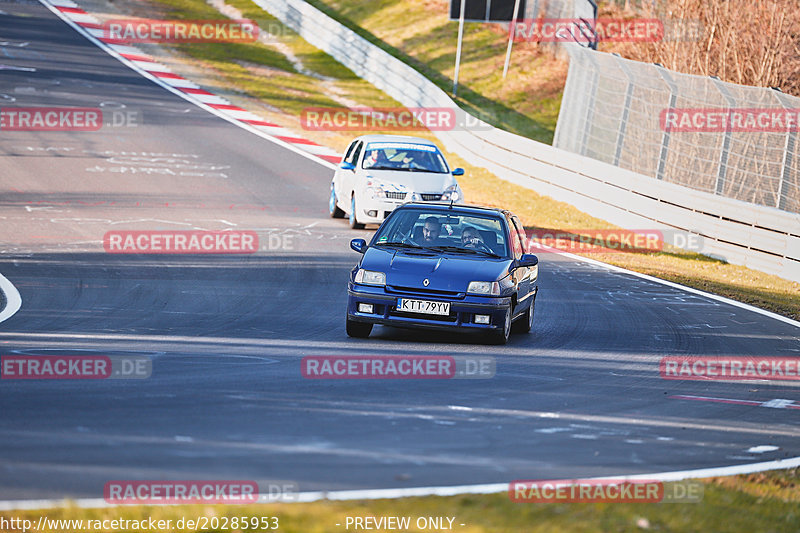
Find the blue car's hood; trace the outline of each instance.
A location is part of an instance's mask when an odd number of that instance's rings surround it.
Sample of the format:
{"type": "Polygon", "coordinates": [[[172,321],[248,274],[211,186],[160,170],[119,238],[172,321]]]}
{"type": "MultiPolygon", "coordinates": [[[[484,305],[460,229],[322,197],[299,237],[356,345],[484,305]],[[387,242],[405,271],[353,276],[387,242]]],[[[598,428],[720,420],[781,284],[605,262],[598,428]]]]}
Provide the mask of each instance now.
{"type": "Polygon", "coordinates": [[[457,292],[465,292],[470,281],[496,281],[507,275],[512,260],[504,259],[494,259],[479,255],[433,254],[422,254],[386,248],[369,247],[361,261],[361,267],[368,270],[385,272],[387,277],[387,285],[457,292]],[[429,279],[430,283],[426,288],[423,284],[423,279],[429,279]]]}

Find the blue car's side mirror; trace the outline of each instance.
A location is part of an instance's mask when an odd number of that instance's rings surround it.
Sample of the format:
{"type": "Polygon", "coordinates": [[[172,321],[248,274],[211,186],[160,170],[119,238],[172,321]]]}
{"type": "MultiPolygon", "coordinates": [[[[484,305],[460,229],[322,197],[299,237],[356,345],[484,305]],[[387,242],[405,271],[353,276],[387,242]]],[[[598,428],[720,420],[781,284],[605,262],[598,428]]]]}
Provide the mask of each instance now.
{"type": "Polygon", "coordinates": [[[460,176],[464,175],[465,172],[463,168],[456,168],[452,171],[452,175],[455,176],[460,176]]]}
{"type": "Polygon", "coordinates": [[[364,253],[366,248],[366,241],[363,239],[353,239],[350,243],[350,248],[359,253],[364,253]]]}
{"type": "Polygon", "coordinates": [[[344,170],[354,170],[355,168],[355,166],[351,163],[347,162],[343,162],[340,164],[340,168],[344,170]]]}
{"type": "Polygon", "coordinates": [[[538,265],[538,257],[533,254],[524,254],[520,259],[518,264],[523,267],[532,267],[538,265]]]}

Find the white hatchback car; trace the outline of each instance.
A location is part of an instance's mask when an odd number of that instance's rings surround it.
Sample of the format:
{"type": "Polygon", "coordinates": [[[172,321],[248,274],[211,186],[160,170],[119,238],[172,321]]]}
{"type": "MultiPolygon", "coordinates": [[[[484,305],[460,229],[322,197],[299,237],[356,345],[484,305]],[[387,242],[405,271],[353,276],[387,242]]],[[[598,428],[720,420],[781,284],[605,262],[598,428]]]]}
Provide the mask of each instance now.
{"type": "Polygon", "coordinates": [[[464,175],[464,169],[458,168],[451,171],[437,146],[428,140],[416,137],[392,135],[365,135],[352,141],[332,179],[329,206],[330,215],[334,218],[349,216],[350,226],[355,229],[363,228],[365,223],[381,223],[398,206],[407,202],[429,201],[463,203],[463,193],[454,176],[464,175]]]}

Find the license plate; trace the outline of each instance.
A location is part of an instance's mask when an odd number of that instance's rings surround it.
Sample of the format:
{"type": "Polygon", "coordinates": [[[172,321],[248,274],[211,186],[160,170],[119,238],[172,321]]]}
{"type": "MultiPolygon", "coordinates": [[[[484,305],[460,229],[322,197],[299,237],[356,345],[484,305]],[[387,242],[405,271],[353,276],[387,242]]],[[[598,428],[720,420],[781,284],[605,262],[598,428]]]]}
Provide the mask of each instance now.
{"type": "Polygon", "coordinates": [[[416,313],[439,315],[446,316],[450,314],[450,302],[441,302],[407,299],[398,299],[397,306],[398,311],[416,313]]]}

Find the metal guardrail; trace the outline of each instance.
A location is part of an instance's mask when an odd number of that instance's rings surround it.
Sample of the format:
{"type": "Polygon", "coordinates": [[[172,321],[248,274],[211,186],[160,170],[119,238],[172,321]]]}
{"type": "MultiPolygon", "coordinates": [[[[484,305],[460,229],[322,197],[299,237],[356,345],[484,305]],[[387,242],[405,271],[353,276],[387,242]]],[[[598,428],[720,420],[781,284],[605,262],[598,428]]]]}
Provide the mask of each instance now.
{"type": "MultiPolygon", "coordinates": [[[[473,118],[478,127],[434,132],[447,149],[458,154],[471,164],[486,168],[501,178],[571,204],[588,213],[625,228],[670,230],[689,235],[701,235],[705,244],[702,253],[800,282],[800,215],[699,191],[615,166],[609,163],[543,144],[487,125],[473,118]]],[[[450,107],[456,109],[461,121],[465,115],[443,90],[409,66],[301,0],[253,0],[261,7],[296,31],[308,42],[329,54],[357,74],[408,107],[450,107]]],[[[579,84],[567,85],[564,96],[565,100],[581,93],[579,84]]],[[[585,96],[584,114],[568,119],[579,122],[594,108],[585,96]]],[[[607,153],[616,154],[615,136],[607,153]]]]}

